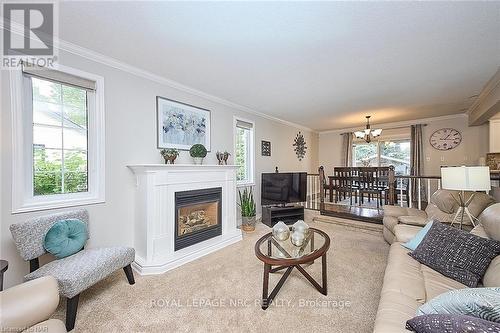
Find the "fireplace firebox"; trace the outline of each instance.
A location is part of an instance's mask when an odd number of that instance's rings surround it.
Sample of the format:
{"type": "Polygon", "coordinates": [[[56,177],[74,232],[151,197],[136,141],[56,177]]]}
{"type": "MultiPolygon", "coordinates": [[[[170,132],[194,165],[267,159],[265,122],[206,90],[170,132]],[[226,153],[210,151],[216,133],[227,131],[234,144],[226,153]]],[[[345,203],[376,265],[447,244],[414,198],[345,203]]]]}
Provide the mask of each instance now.
{"type": "Polygon", "coordinates": [[[222,234],[222,187],[214,188],[175,192],[175,228],[174,247],[175,251],[179,250],[184,248],[220,235],[222,234]]]}

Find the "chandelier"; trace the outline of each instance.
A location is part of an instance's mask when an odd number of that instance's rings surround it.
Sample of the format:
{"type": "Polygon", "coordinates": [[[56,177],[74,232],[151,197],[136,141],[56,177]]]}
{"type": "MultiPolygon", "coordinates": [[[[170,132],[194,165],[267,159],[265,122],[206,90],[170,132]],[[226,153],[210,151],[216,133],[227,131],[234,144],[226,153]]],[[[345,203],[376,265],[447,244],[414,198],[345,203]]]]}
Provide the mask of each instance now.
{"type": "Polygon", "coordinates": [[[382,131],[382,129],[371,129],[370,122],[369,123],[370,119],[371,116],[366,116],[367,121],[366,128],[362,131],[358,131],[354,132],[355,137],[359,139],[362,139],[368,143],[369,143],[373,140],[372,139],[377,137],[381,135],[382,131]]]}

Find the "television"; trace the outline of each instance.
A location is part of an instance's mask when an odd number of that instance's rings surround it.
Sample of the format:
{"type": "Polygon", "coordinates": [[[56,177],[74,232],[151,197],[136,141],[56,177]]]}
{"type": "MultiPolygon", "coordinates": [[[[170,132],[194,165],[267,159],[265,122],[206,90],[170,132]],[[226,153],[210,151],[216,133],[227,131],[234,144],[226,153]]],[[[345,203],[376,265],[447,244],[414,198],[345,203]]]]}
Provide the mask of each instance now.
{"type": "Polygon", "coordinates": [[[306,202],[307,183],[307,172],[294,172],[292,173],[262,173],[261,200],[261,205],[284,205],[289,203],[306,202]]]}

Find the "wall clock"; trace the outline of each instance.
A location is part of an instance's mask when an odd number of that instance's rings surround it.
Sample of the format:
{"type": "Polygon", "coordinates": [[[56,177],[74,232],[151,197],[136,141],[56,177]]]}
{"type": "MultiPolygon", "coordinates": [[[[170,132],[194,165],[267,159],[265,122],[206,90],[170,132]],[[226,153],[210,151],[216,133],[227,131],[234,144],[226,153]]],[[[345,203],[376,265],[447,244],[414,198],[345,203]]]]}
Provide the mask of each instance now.
{"type": "Polygon", "coordinates": [[[453,149],[457,147],[461,143],[462,139],[462,135],[458,130],[451,128],[443,128],[434,132],[430,137],[430,145],[436,149],[444,151],[453,149]]]}

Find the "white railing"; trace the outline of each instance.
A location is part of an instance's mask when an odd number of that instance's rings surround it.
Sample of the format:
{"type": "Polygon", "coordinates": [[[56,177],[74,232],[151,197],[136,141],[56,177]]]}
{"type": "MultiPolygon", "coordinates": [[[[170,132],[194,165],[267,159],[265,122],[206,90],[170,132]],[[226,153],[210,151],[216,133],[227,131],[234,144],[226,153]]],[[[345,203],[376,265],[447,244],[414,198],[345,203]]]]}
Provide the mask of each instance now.
{"type": "MultiPolygon", "coordinates": [[[[405,206],[412,208],[425,209],[422,205],[428,203],[432,195],[436,190],[441,189],[441,177],[437,176],[401,176],[395,175],[396,185],[396,203],[402,207],[405,206]]],[[[496,175],[492,174],[491,179],[491,183],[492,187],[500,187],[500,175],[496,175]]]]}
{"type": "Polygon", "coordinates": [[[319,174],[307,174],[307,194],[306,201],[303,206],[307,209],[316,210],[320,210],[320,192],[322,191],[322,187],[320,183],[319,174]]]}

